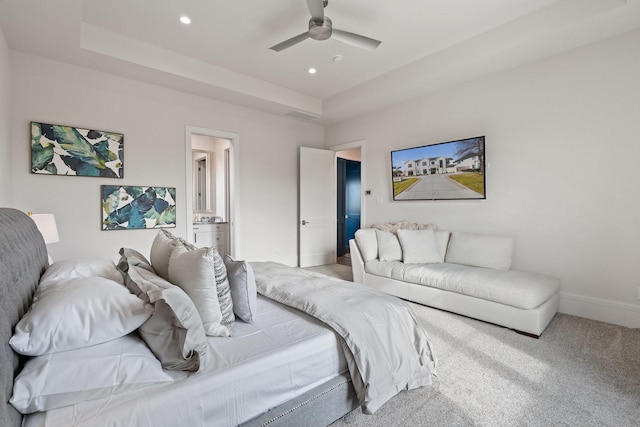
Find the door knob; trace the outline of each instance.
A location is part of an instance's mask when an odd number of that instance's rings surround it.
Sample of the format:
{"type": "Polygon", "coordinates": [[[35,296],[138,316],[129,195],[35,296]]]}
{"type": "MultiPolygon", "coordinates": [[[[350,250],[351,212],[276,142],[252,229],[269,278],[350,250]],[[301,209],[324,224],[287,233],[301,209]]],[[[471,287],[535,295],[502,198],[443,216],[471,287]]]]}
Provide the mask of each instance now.
{"type": "Polygon", "coordinates": [[[306,225],[310,223],[310,222],[303,219],[301,222],[302,225],[306,225]]]}

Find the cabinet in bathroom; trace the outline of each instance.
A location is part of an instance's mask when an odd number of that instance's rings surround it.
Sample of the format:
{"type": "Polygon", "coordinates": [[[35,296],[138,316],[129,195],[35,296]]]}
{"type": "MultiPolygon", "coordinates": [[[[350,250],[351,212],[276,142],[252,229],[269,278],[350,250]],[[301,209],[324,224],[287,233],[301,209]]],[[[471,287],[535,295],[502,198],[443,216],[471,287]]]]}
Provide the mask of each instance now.
{"type": "Polygon", "coordinates": [[[221,256],[227,255],[229,246],[228,241],[228,223],[214,223],[210,224],[193,224],[194,244],[199,247],[216,247],[221,256]]]}

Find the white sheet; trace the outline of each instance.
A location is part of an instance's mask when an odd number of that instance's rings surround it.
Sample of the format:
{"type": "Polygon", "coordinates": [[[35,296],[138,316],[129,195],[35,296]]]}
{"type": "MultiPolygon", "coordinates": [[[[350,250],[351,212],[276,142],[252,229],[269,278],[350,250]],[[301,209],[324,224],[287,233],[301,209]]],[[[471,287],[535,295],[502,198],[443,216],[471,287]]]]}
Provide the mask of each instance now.
{"type": "Polygon", "coordinates": [[[116,427],[125,426],[147,427],[204,426],[232,426],[246,421],[317,386],[347,370],[345,359],[336,333],[320,322],[305,314],[258,295],[258,314],[254,325],[236,321],[232,330],[233,336],[229,338],[210,337],[207,357],[202,371],[188,377],[185,373],[170,372],[176,382],[152,387],[141,391],[116,395],[109,398],[30,415],[25,418],[23,427],[58,427],[107,425],[116,427]]]}

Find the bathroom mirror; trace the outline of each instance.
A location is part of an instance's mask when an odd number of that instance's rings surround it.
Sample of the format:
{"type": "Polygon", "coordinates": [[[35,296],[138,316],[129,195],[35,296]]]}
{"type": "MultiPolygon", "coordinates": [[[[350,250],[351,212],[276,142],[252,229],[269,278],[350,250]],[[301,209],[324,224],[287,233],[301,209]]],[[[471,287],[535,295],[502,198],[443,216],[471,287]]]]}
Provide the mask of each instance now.
{"type": "Polygon", "coordinates": [[[210,212],[214,211],[213,200],[212,194],[215,187],[213,183],[213,153],[207,151],[193,150],[192,152],[193,162],[192,166],[193,176],[193,212],[210,212]]]}

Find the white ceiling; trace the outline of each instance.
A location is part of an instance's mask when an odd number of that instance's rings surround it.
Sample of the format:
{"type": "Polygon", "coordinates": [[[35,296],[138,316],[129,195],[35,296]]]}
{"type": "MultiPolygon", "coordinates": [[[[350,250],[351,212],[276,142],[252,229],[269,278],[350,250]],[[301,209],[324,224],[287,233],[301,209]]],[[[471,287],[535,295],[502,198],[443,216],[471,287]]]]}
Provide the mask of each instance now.
{"type": "Polygon", "coordinates": [[[324,41],[307,40],[279,53],[267,48],[307,30],[309,16],[306,0],[55,0],[0,0],[0,25],[11,49],[41,56],[279,114],[297,111],[318,117],[314,122],[326,124],[353,117],[398,102],[490,73],[525,63],[632,30],[640,27],[640,0],[388,0],[330,0],[325,12],[335,27],[383,41],[376,51],[366,51],[331,39],[324,41]],[[188,15],[193,23],[186,26],[177,20],[182,15],[188,15]],[[311,66],[319,70],[314,76],[306,72],[311,66]],[[336,55],[344,56],[340,64],[331,59],[336,55]]]}

